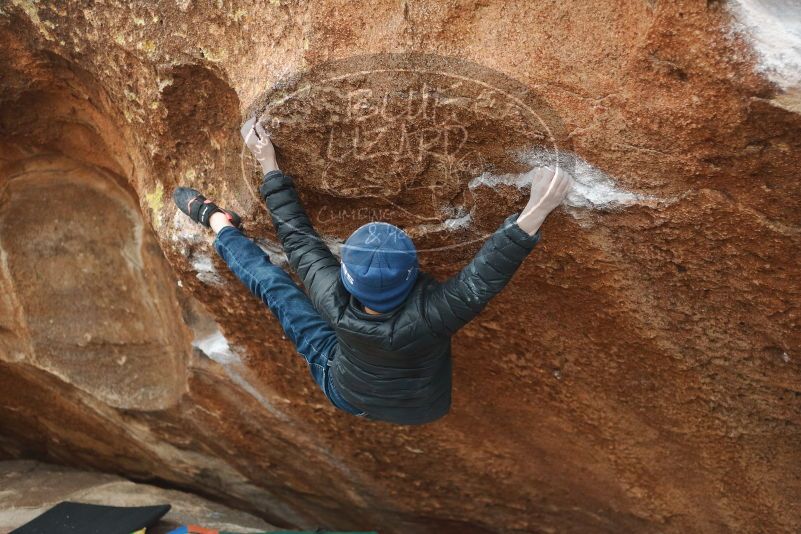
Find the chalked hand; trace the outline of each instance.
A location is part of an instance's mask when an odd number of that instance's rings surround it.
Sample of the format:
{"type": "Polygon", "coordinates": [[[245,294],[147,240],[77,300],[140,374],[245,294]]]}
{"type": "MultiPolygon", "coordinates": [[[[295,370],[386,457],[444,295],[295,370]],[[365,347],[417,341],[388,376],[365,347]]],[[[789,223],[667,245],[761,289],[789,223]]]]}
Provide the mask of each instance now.
{"type": "Polygon", "coordinates": [[[241,128],[240,132],[248,148],[262,167],[263,173],[267,173],[274,170],[279,170],[276,158],[275,150],[270,137],[270,133],[266,131],[260,122],[254,117],[245,122],[241,128]]]}
{"type": "Polygon", "coordinates": [[[532,179],[530,198],[528,203],[517,220],[518,226],[532,236],[538,231],[548,214],[558,207],[563,201],[574,184],[573,178],[566,170],[559,168],[553,169],[546,167],[539,167],[531,171],[532,179]]]}

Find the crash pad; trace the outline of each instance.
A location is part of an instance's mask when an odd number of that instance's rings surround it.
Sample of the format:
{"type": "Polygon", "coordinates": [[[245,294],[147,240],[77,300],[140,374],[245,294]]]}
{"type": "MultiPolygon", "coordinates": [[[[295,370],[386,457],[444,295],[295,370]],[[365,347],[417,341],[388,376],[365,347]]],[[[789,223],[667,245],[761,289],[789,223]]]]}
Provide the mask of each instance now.
{"type": "Polygon", "coordinates": [[[62,502],[10,533],[12,534],[130,534],[153,525],[170,510],[170,505],[160,505],[140,507],[118,507],[70,502],[62,502]]]}

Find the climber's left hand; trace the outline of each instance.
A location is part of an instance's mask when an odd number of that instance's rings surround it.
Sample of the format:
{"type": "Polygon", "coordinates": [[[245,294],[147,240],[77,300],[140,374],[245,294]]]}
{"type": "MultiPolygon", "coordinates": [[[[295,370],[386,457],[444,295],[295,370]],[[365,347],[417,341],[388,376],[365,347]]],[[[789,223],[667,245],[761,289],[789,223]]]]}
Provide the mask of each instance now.
{"type": "Polygon", "coordinates": [[[554,169],[546,167],[540,167],[531,170],[532,181],[530,197],[528,204],[523,210],[517,220],[518,226],[530,235],[536,234],[546,217],[562,203],[568,193],[574,187],[574,178],[565,170],[558,167],[554,169]]]}

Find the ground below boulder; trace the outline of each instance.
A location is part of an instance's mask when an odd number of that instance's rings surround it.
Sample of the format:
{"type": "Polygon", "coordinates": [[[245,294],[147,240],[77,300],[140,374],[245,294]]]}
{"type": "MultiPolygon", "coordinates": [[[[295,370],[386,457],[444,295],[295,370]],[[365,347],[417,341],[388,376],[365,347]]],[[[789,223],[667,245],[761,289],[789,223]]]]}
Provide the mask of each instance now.
{"type": "Polygon", "coordinates": [[[173,507],[156,528],[148,529],[148,534],[162,534],[186,524],[195,524],[215,529],[246,533],[278,530],[259,518],[227,507],[188,493],[130,481],[117,476],[68,468],[31,461],[0,461],[0,533],[6,533],[22,525],[63,501],[129,507],[169,504],[173,507]]]}

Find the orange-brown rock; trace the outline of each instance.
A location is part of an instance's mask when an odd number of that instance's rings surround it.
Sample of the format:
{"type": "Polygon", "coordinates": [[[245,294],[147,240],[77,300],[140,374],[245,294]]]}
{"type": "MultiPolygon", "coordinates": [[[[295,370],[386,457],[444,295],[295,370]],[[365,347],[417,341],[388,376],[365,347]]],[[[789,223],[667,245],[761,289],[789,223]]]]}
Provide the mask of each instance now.
{"type": "Polygon", "coordinates": [[[759,58],[724,3],[712,1],[383,1],[351,5],[328,0],[117,2],[5,0],[0,9],[0,457],[37,459],[111,472],[197,492],[284,526],[378,529],[382,532],[793,532],[801,529],[801,267],[801,117],[787,91],[758,69],[759,58]],[[405,428],[348,417],[329,406],[269,313],[227,271],[211,250],[211,236],[177,214],[168,197],[176,184],[193,185],[246,216],[248,231],[281,261],[265,210],[254,193],[260,178],[242,148],[237,129],[249,112],[268,109],[282,166],[294,174],[310,213],[333,246],[368,219],[389,219],[414,234],[424,268],[443,278],[456,272],[477,249],[484,234],[524,204],[524,171],[557,152],[581,182],[569,206],[546,221],[541,244],[501,296],[454,340],[454,409],[437,424],[405,428]]]}

